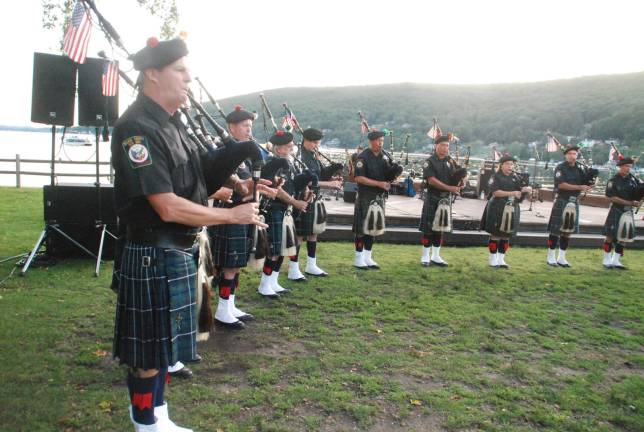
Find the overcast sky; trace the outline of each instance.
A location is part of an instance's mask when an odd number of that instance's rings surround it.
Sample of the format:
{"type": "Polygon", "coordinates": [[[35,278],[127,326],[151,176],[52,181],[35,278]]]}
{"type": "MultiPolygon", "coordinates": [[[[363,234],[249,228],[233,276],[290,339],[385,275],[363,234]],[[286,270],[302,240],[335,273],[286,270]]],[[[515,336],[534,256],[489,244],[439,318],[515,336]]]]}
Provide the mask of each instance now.
{"type": "MultiPolygon", "coordinates": [[[[243,1],[178,0],[180,19],[178,29],[187,31],[192,73],[201,78],[216,98],[220,98],[280,87],[353,85],[408,82],[460,84],[538,81],[592,75],[644,71],[643,24],[644,2],[634,1],[559,0],[523,1],[488,0],[484,1],[446,0],[441,2],[416,0],[371,1],[303,0],[296,1],[250,0],[243,1]]],[[[33,52],[55,53],[61,34],[42,30],[41,0],[23,0],[6,7],[0,18],[4,55],[0,85],[4,102],[0,108],[0,124],[30,125],[33,52]]],[[[136,5],[135,0],[95,0],[99,9],[121,35],[127,48],[131,51],[140,50],[148,36],[159,34],[159,23],[136,5]]],[[[95,27],[90,45],[91,57],[102,49],[110,50],[102,33],[95,27]]],[[[121,99],[123,108],[130,102],[131,92],[122,85],[121,99]]],[[[122,67],[127,70],[132,66],[120,57],[122,67]]]]}

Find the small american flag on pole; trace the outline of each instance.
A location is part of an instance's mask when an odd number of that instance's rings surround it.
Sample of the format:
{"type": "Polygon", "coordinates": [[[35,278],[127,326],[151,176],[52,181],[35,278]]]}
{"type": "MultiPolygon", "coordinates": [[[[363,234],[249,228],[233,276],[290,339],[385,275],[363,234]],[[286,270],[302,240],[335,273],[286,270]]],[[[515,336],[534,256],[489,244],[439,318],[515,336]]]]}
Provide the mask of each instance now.
{"type": "Polygon", "coordinates": [[[82,1],[76,1],[71,18],[68,23],[64,38],[63,50],[72,61],[81,64],[85,62],[91,31],[92,24],[89,12],[85,7],[82,1]]]}
{"type": "Polygon", "coordinates": [[[433,125],[429,130],[426,135],[433,140],[436,140],[440,135],[441,137],[442,132],[435,118],[433,124],[433,125]]]}
{"type": "Polygon", "coordinates": [[[561,145],[557,139],[552,134],[548,133],[547,136],[548,136],[547,151],[548,152],[556,152],[561,146],[561,145]]]}
{"type": "Polygon", "coordinates": [[[118,64],[114,61],[108,61],[103,62],[102,87],[102,92],[103,96],[116,96],[118,92],[119,75],[118,68],[118,64]]]}

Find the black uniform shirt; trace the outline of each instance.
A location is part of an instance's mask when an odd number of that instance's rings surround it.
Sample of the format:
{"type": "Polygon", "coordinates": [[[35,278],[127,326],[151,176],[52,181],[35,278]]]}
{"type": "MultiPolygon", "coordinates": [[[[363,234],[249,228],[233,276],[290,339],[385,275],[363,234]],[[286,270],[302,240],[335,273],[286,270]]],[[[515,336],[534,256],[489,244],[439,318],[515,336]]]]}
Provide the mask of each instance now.
{"type": "Polygon", "coordinates": [[[573,185],[582,185],[585,172],[582,166],[577,162],[573,167],[564,161],[555,167],[554,178],[554,191],[562,198],[566,199],[580,194],[580,191],[560,190],[559,185],[564,182],[573,185]]]}
{"type": "Polygon", "coordinates": [[[438,157],[435,152],[423,165],[423,177],[428,183],[428,191],[435,195],[445,194],[447,191],[435,187],[429,183],[429,178],[433,177],[446,185],[450,185],[450,180],[454,171],[454,167],[452,163],[450,163],[450,157],[447,156],[441,160],[438,157]]]}
{"type": "Polygon", "coordinates": [[[141,93],[116,123],[111,144],[112,162],[115,172],[114,188],[115,192],[115,204],[120,223],[126,226],[180,230],[193,228],[179,224],[163,222],[145,197],[149,195],[161,193],[172,193],[198,204],[207,205],[207,194],[197,147],[188,138],[177,114],[173,118],[158,104],[141,93]]]}
{"type": "MultiPolygon", "coordinates": [[[[624,200],[633,201],[638,199],[638,191],[641,180],[638,179],[630,173],[624,177],[618,173],[607,182],[605,195],[608,197],[616,197],[624,199],[624,200]]],[[[618,205],[621,209],[624,206],[618,205]]]]}
{"type": "MultiPolygon", "coordinates": [[[[282,187],[285,192],[294,197],[295,191],[295,185],[294,180],[297,173],[296,169],[292,162],[287,159],[289,168],[286,172],[281,173],[284,179],[284,183],[282,187]]],[[[285,210],[289,206],[280,200],[276,199],[272,201],[271,206],[272,209],[281,210],[285,210]]],[[[276,156],[272,156],[265,162],[267,163],[278,157],[276,156]]],[[[262,178],[266,178],[264,172],[262,172],[262,178]]]]}
{"type": "Polygon", "coordinates": [[[320,161],[316,158],[314,153],[308,150],[302,145],[301,154],[301,160],[307,167],[310,170],[320,178],[321,176],[322,166],[320,161]]]}
{"type": "MultiPolygon", "coordinates": [[[[356,159],[355,170],[355,177],[361,176],[378,181],[385,181],[387,169],[391,163],[390,157],[381,151],[379,155],[375,155],[370,149],[366,149],[359,154],[356,159]]],[[[377,194],[381,194],[386,191],[378,187],[358,184],[358,193],[363,196],[369,196],[377,194]]]]}
{"type": "Polygon", "coordinates": [[[489,189],[490,197],[497,190],[510,192],[513,191],[521,191],[521,179],[513,173],[506,175],[502,171],[498,171],[489,179],[489,189]]]}

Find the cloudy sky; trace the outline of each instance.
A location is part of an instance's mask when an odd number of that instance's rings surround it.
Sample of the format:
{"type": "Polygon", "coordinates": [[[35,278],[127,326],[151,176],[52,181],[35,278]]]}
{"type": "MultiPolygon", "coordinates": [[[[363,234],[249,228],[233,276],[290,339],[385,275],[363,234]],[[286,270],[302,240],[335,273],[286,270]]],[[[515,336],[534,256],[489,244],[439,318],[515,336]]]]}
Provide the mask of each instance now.
{"type": "MultiPolygon", "coordinates": [[[[315,86],[336,86],[408,82],[459,84],[539,81],[590,75],[644,71],[644,58],[642,54],[644,3],[633,1],[560,0],[522,1],[489,0],[485,1],[354,0],[298,1],[248,0],[244,1],[177,0],[180,14],[179,30],[187,31],[192,73],[201,78],[216,98],[282,87],[315,86]]],[[[4,102],[0,108],[0,124],[30,125],[33,52],[55,53],[61,34],[42,30],[41,0],[12,2],[0,18],[0,29],[5,53],[0,84],[4,102]]],[[[135,51],[143,46],[147,37],[159,34],[159,23],[136,5],[135,0],[94,0],[100,10],[121,35],[128,50],[135,51]]],[[[95,27],[90,45],[90,56],[102,49],[112,52],[100,30],[95,27]]],[[[123,108],[130,102],[131,92],[122,86],[121,99],[123,108]]],[[[125,70],[131,69],[130,64],[115,51],[125,70]]]]}

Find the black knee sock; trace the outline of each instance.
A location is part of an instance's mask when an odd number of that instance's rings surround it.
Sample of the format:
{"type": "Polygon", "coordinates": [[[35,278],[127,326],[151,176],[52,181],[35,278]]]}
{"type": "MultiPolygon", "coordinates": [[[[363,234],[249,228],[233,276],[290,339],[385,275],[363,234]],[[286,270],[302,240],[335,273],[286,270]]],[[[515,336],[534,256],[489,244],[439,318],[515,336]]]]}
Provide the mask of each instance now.
{"type": "Polygon", "coordinates": [[[282,264],[284,260],[284,258],[283,256],[279,256],[277,260],[273,261],[273,266],[272,268],[273,272],[279,272],[282,264]]]}
{"type": "Polygon", "coordinates": [[[355,239],[355,251],[358,252],[362,252],[364,247],[364,241],[362,236],[356,236],[355,239]]]}
{"type": "Polygon", "coordinates": [[[625,255],[624,254],[624,245],[619,243],[616,243],[615,246],[615,253],[619,254],[621,256],[625,255]]]}
{"type": "Polygon", "coordinates": [[[432,232],[431,237],[431,245],[434,247],[440,247],[442,244],[442,233],[438,232],[432,232]]]}
{"type": "Polygon", "coordinates": [[[290,261],[293,262],[298,262],[300,249],[300,245],[299,243],[296,247],[296,254],[291,256],[289,256],[290,261]]]}
{"type": "Polygon", "coordinates": [[[365,235],[364,238],[364,249],[369,250],[371,250],[373,246],[375,239],[375,237],[367,235],[365,235]]]}
{"type": "Polygon", "coordinates": [[[555,250],[557,247],[559,243],[559,236],[556,236],[552,234],[550,234],[548,238],[548,245],[549,249],[555,250]]]}
{"type": "Polygon", "coordinates": [[[158,407],[163,405],[165,403],[164,398],[164,391],[168,378],[168,368],[164,368],[160,370],[157,376],[156,389],[155,396],[154,407],[158,407]]]}
{"type": "Polygon", "coordinates": [[[316,249],[317,241],[313,240],[315,241],[307,241],[307,256],[311,258],[315,258],[316,256],[316,249]]]}
{"type": "Polygon", "coordinates": [[[240,274],[236,272],[233,280],[233,284],[232,284],[230,293],[231,295],[235,295],[236,289],[238,286],[239,282],[239,278],[240,274]]]}
{"type": "Polygon", "coordinates": [[[130,373],[128,376],[128,387],[132,409],[132,415],[135,422],[141,424],[149,425],[155,423],[154,411],[155,393],[157,383],[158,375],[148,378],[139,378],[130,373]]]}
{"type": "Polygon", "coordinates": [[[560,249],[564,251],[566,251],[569,245],[569,237],[563,236],[561,236],[560,239],[560,249]]]}
{"type": "Polygon", "coordinates": [[[502,254],[505,254],[509,248],[509,240],[505,239],[500,239],[498,242],[498,252],[502,254]]]}

